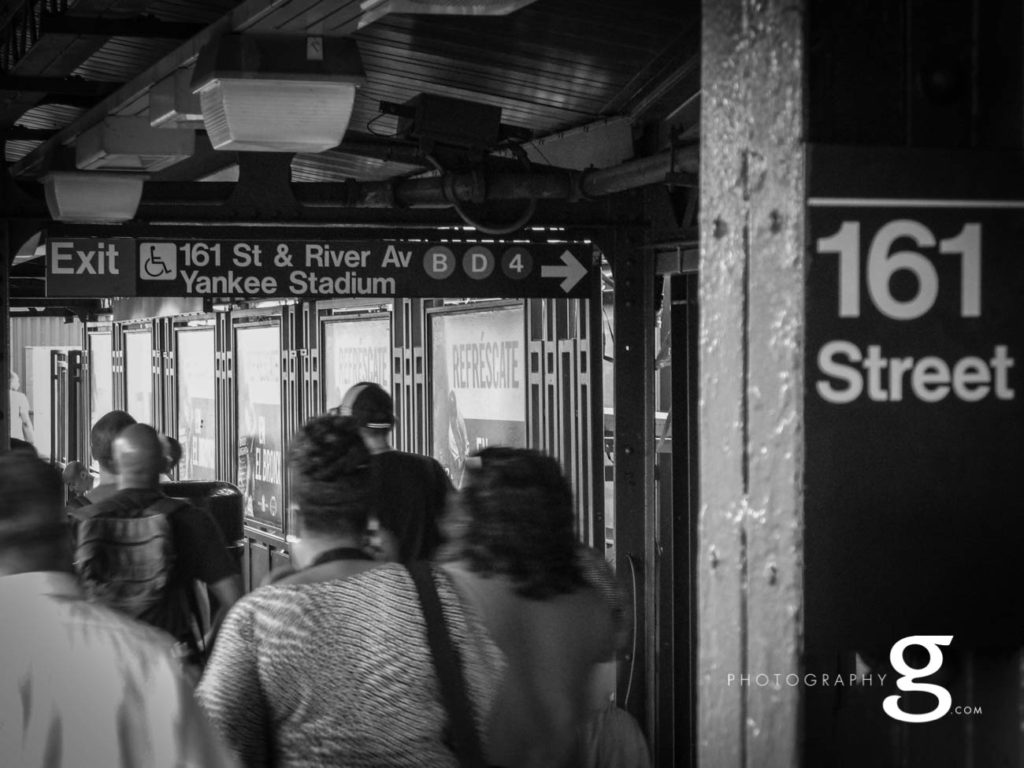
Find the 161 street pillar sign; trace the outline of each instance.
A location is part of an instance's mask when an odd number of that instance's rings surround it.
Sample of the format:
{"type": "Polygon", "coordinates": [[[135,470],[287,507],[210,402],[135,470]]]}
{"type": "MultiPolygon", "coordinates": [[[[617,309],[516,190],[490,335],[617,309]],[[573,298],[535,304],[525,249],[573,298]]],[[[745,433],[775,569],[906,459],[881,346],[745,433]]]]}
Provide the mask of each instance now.
{"type": "Polygon", "coordinates": [[[343,297],[516,297],[589,298],[592,290],[592,247],[575,244],[439,244],[383,241],[207,240],[66,238],[47,241],[47,295],[53,297],[88,296],[169,296],[247,299],[284,297],[314,300],[343,297]]]}
{"type": "Polygon", "coordinates": [[[986,155],[814,147],[810,169],[805,385],[805,594],[809,648],[857,650],[887,648],[902,636],[933,632],[957,635],[958,643],[1017,645],[1024,637],[1024,602],[1004,596],[1004,585],[1019,583],[1024,530],[1024,429],[1022,365],[1024,361],[1024,187],[1016,189],[998,179],[1022,179],[1019,158],[986,155]]]}

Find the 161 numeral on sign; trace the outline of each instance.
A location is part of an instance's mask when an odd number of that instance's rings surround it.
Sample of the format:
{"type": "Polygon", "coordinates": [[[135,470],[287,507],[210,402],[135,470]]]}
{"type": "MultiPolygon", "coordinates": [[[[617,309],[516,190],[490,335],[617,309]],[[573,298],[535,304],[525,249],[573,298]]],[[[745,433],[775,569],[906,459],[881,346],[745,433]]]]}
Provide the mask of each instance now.
{"type": "MultiPolygon", "coordinates": [[[[917,249],[936,248],[936,237],[928,227],[912,219],[898,219],[885,223],[870,241],[866,266],[868,291],[873,304],[883,314],[895,320],[913,320],[927,313],[935,303],[939,288],[939,275],[932,261],[917,249]],[[906,270],[916,278],[916,291],[912,297],[904,299],[893,296],[891,285],[893,274],[906,270]],[[898,240],[911,240],[916,250],[893,250],[898,240]]],[[[859,317],[861,312],[860,281],[861,232],[860,221],[844,221],[835,234],[818,239],[816,243],[817,252],[822,255],[835,254],[839,255],[839,317],[859,317]]],[[[981,317],[981,252],[982,230],[980,223],[966,223],[958,234],[938,242],[938,253],[944,256],[959,256],[961,267],[960,316],[965,317],[981,317]]]]}

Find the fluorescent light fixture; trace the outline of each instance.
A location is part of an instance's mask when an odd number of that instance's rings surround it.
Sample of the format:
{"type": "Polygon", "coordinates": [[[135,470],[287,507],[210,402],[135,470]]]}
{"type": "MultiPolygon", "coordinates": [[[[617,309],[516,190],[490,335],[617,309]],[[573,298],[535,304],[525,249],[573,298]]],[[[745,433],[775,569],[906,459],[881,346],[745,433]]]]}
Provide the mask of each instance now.
{"type": "Polygon", "coordinates": [[[225,35],[201,51],[192,80],[193,90],[199,94],[207,133],[214,150],[321,153],[341,143],[351,116],[357,87],[366,81],[356,43],[346,38],[225,35]]]}
{"type": "Polygon", "coordinates": [[[154,172],[188,158],[194,152],[194,132],[189,130],[171,131],[151,128],[148,118],[136,117],[109,116],[101,122],[82,133],[76,141],[76,167],[82,170],[99,169],[154,172]]]}
{"type": "Polygon", "coordinates": [[[120,223],[134,219],[142,194],[145,174],[129,174],[63,172],[50,172],[43,180],[47,205],[51,217],[56,221],[87,223],[120,223]]]}
{"type": "Polygon", "coordinates": [[[178,69],[172,74],[155,84],[149,91],[149,121],[152,128],[204,128],[199,96],[194,94],[191,87],[191,71],[184,69],[178,69]]]}
{"type": "Polygon", "coordinates": [[[359,23],[360,28],[367,26],[388,13],[449,15],[496,16],[507,15],[535,2],[535,0],[364,0],[361,4],[363,14],[359,23]]]}

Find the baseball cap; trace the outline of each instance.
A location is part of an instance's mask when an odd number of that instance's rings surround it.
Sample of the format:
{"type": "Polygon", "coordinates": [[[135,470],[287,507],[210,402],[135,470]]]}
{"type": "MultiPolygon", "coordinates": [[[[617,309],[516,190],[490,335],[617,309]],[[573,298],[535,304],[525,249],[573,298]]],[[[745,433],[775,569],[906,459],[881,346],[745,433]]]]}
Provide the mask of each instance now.
{"type": "Polygon", "coordinates": [[[349,388],[342,400],[339,411],[342,416],[351,416],[359,426],[375,429],[391,429],[394,423],[393,402],[391,397],[380,385],[370,382],[360,382],[349,388]]]}

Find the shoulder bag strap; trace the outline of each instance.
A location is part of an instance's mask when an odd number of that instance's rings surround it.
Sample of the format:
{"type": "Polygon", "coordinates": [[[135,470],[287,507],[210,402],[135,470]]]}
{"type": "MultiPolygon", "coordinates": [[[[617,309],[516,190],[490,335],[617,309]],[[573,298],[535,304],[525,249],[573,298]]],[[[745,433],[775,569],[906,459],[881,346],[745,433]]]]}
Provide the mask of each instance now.
{"type": "Polygon", "coordinates": [[[430,565],[423,561],[417,561],[409,564],[408,568],[416,587],[426,622],[427,635],[440,685],[442,698],[450,719],[456,753],[463,768],[482,768],[486,766],[457,650],[452,643],[445,623],[441,605],[430,565]]]}

